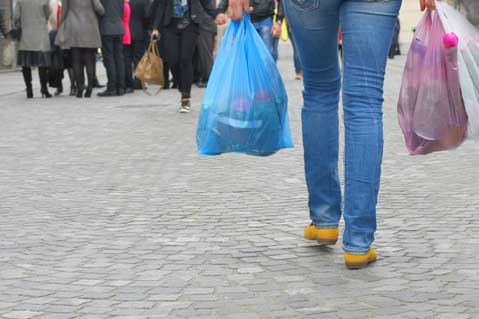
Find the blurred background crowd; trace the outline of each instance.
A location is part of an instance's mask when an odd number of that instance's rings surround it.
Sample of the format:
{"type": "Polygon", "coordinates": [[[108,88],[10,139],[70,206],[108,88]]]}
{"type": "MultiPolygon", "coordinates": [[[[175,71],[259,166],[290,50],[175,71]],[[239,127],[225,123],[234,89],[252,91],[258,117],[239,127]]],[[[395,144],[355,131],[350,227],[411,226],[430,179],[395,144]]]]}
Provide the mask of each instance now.
{"type": "MultiPolygon", "coordinates": [[[[120,96],[141,88],[141,84],[134,76],[134,69],[145,52],[152,36],[159,39],[157,44],[164,63],[165,89],[177,88],[181,95],[180,109],[186,112],[190,109],[191,88],[194,83],[199,87],[205,87],[213,65],[214,56],[228,20],[226,13],[228,0],[0,0],[0,71],[22,70],[27,97],[32,99],[32,68],[38,68],[42,98],[63,93],[78,97],[91,97],[93,88],[107,87],[97,95],[103,97],[120,96]],[[102,61],[106,70],[108,82],[104,85],[98,81],[96,73],[97,61],[102,61]]],[[[276,0],[252,0],[252,22],[274,59],[278,59],[278,44],[281,38],[294,44],[280,2],[276,0]]],[[[448,0],[464,12],[473,23],[479,24],[479,0],[448,0]]],[[[399,39],[401,24],[398,20],[389,58],[400,54],[399,39]]],[[[295,77],[301,80],[301,63],[295,53],[294,59],[295,77]]],[[[414,26],[403,22],[401,28],[409,30],[414,26]]],[[[341,33],[338,42],[341,50],[341,33]]]]}

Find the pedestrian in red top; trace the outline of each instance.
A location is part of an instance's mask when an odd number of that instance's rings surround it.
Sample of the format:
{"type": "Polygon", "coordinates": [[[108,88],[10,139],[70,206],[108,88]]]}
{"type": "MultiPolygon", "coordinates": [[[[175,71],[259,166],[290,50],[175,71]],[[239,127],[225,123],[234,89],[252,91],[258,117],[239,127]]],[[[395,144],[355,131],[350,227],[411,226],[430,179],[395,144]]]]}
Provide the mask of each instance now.
{"type": "Polygon", "coordinates": [[[132,45],[131,36],[130,23],[131,11],[130,7],[129,0],[124,0],[124,10],[123,21],[124,31],[123,44],[125,55],[125,93],[134,93],[133,82],[133,73],[132,64],[128,62],[132,60],[126,56],[131,50],[131,43],[132,45]]]}

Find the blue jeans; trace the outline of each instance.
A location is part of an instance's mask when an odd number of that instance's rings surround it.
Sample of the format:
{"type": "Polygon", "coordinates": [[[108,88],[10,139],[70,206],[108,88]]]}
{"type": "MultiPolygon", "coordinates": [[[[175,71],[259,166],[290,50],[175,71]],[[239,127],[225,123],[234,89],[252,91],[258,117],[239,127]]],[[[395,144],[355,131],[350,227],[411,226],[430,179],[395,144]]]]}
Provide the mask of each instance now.
{"type": "Polygon", "coordinates": [[[258,33],[263,40],[268,50],[271,54],[276,62],[277,58],[277,54],[275,58],[274,40],[272,34],[272,30],[273,22],[272,18],[266,18],[266,19],[255,22],[253,24],[258,33]]]}
{"type": "Polygon", "coordinates": [[[276,63],[279,57],[279,38],[274,38],[273,36],[273,58],[276,63]]]}
{"type": "Polygon", "coordinates": [[[382,113],[384,76],[387,58],[395,23],[402,0],[284,0],[285,10],[302,63],[304,83],[302,118],[305,170],[309,196],[310,216],[314,225],[320,228],[337,228],[342,212],[342,202],[338,168],[339,123],[338,110],[341,76],[338,58],[338,28],[341,23],[343,32],[344,66],[343,91],[342,89],[345,134],[345,169],[344,214],[345,225],[343,244],[345,252],[353,254],[366,254],[373,242],[376,229],[376,206],[380,184],[381,166],[383,151],[383,128],[382,113]]]}
{"type": "Polygon", "coordinates": [[[302,73],[302,65],[299,56],[297,47],[294,41],[294,38],[291,32],[291,29],[288,24],[288,35],[290,40],[293,47],[293,55],[294,63],[295,73],[302,73]]]}

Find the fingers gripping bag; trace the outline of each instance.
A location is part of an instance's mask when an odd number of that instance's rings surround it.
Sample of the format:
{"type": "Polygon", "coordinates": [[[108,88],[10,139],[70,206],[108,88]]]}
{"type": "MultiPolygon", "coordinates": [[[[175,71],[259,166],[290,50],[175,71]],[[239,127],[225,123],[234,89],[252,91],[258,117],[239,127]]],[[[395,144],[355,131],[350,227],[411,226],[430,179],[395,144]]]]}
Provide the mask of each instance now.
{"type": "Polygon", "coordinates": [[[467,20],[465,16],[446,3],[437,2],[437,11],[447,33],[454,33],[459,37],[458,50],[458,60],[459,76],[462,95],[468,117],[468,129],[467,138],[474,139],[479,139],[479,30],[467,20]]]}
{"type": "Polygon", "coordinates": [[[457,61],[458,56],[457,51],[457,37],[446,34],[438,15],[428,11],[421,20],[414,35],[407,59],[402,82],[398,106],[399,123],[404,135],[407,149],[412,155],[420,155],[454,148],[461,144],[465,138],[467,129],[467,118],[461,94],[457,61]],[[452,38],[456,41],[448,41],[452,38]]]}
{"type": "Polygon", "coordinates": [[[285,88],[278,70],[271,55],[252,24],[249,15],[245,14],[244,18],[240,22],[231,21],[227,29],[216,59],[204,97],[200,113],[196,138],[199,154],[203,156],[212,156],[232,152],[258,156],[270,156],[281,149],[293,147],[289,124],[287,106],[288,100],[285,88]]]}

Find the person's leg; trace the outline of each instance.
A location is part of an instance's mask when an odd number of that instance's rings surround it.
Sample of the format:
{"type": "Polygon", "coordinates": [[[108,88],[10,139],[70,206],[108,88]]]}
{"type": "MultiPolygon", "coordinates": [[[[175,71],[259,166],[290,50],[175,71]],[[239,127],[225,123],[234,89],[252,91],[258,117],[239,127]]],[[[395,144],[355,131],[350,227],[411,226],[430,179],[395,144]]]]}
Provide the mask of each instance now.
{"type": "MultiPolygon", "coordinates": [[[[145,53],[146,49],[146,42],[143,40],[137,40],[133,41],[133,49],[134,53],[133,58],[133,63],[134,69],[132,70],[135,70],[139,62],[145,53]]],[[[139,80],[138,80],[135,76],[133,82],[133,87],[136,89],[141,89],[141,85],[139,80]]]]}
{"type": "Polygon", "coordinates": [[[49,98],[51,97],[51,95],[48,90],[48,67],[38,67],[38,70],[41,87],[41,91],[42,97],[49,98]]]}
{"type": "Polygon", "coordinates": [[[338,109],[340,85],[341,81],[337,51],[337,37],[339,20],[338,11],[340,0],[319,2],[319,0],[301,1],[292,0],[285,2],[285,9],[303,66],[304,86],[304,104],[302,112],[304,155],[306,179],[308,188],[310,216],[315,227],[326,229],[337,229],[341,215],[341,192],[338,171],[339,128],[338,109]]]}
{"type": "Polygon", "coordinates": [[[345,1],[340,8],[340,13],[343,36],[344,64],[343,99],[345,130],[345,201],[344,210],[345,228],[343,240],[343,246],[346,253],[356,255],[362,255],[368,252],[374,240],[374,234],[376,230],[376,206],[378,193],[380,185],[381,165],[383,150],[383,124],[382,120],[383,86],[385,70],[388,52],[390,46],[396,18],[401,4],[401,0],[391,0],[374,2],[368,1],[345,1]]]}
{"type": "Polygon", "coordinates": [[[170,68],[168,60],[167,52],[165,43],[166,43],[165,39],[169,40],[167,34],[168,30],[165,30],[164,34],[163,35],[158,42],[158,47],[161,58],[162,56],[163,62],[163,68],[164,78],[165,82],[164,89],[169,89],[170,87],[170,68]]]}
{"type": "Polygon", "coordinates": [[[181,32],[180,46],[180,50],[179,71],[180,76],[179,89],[181,93],[183,98],[189,98],[191,94],[191,89],[193,81],[193,55],[195,47],[196,47],[199,34],[199,31],[197,26],[190,24],[186,29],[181,32]]]}
{"type": "Polygon", "coordinates": [[[279,38],[272,37],[273,41],[273,48],[272,53],[274,61],[277,62],[277,61],[279,57],[279,48],[278,50],[279,42],[279,38]]]}
{"type": "Polygon", "coordinates": [[[116,75],[116,86],[118,94],[123,95],[125,88],[125,62],[123,48],[123,36],[114,36],[114,56],[116,75]]]}
{"type": "Polygon", "coordinates": [[[298,52],[296,51],[298,50],[294,40],[294,37],[288,25],[288,32],[289,38],[291,42],[293,48],[293,52],[294,64],[295,72],[297,75],[302,73],[302,68],[301,63],[298,52]]]}
{"type": "Polygon", "coordinates": [[[209,75],[211,71],[213,63],[213,57],[214,35],[210,32],[201,29],[197,43],[198,56],[199,72],[199,77],[200,83],[197,83],[200,85],[207,82],[209,78],[209,75]]]}
{"type": "Polygon", "coordinates": [[[88,82],[88,86],[84,96],[88,98],[91,97],[92,92],[95,82],[95,76],[96,54],[96,49],[92,48],[84,48],[83,51],[83,57],[85,64],[88,82]]]}
{"type": "Polygon", "coordinates": [[[68,68],[67,70],[70,81],[70,96],[75,96],[77,88],[76,81],[74,73],[72,60],[71,53],[70,54],[70,59],[72,67],[68,68]]]}
{"type": "Polygon", "coordinates": [[[215,39],[216,35],[214,33],[210,33],[208,36],[207,41],[207,56],[205,68],[205,72],[203,80],[207,83],[209,81],[209,77],[211,73],[213,67],[214,61],[214,51],[215,39]]]}
{"type": "Polygon", "coordinates": [[[107,81],[108,79],[107,88],[107,92],[116,92],[116,85],[117,85],[116,81],[117,77],[115,61],[114,52],[114,38],[111,36],[102,36],[102,44],[103,60],[107,75],[107,81]]]}
{"type": "MultiPolygon", "coordinates": [[[[172,26],[165,29],[162,40],[162,46],[166,61],[164,69],[168,73],[168,69],[172,71],[174,80],[178,80],[178,76],[177,72],[178,68],[180,51],[180,38],[175,27],[172,26]]],[[[169,77],[165,77],[165,81],[166,79],[169,77]]]]}
{"type": "Polygon", "coordinates": [[[125,68],[125,88],[130,91],[134,90],[133,89],[133,60],[134,48],[133,44],[131,45],[123,45],[124,54],[125,68]]]}
{"type": "MultiPolygon", "coordinates": [[[[268,50],[271,54],[274,60],[275,55],[274,48],[274,40],[271,32],[272,30],[273,23],[271,18],[268,18],[254,23],[253,24],[258,33],[263,40],[268,50]]],[[[316,1],[320,1],[318,0],[313,0],[316,1]]]]}
{"type": "Polygon", "coordinates": [[[31,68],[29,67],[22,67],[22,73],[26,88],[26,92],[27,98],[33,98],[32,79],[32,75],[31,68]]]}
{"type": "Polygon", "coordinates": [[[71,51],[71,55],[73,71],[74,76],[76,85],[76,95],[77,97],[81,97],[83,96],[84,84],[84,63],[82,53],[82,49],[80,48],[72,48],[71,51]]]}

